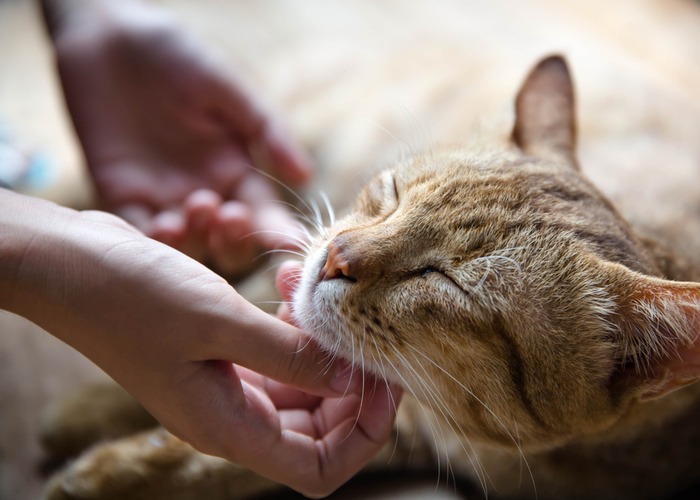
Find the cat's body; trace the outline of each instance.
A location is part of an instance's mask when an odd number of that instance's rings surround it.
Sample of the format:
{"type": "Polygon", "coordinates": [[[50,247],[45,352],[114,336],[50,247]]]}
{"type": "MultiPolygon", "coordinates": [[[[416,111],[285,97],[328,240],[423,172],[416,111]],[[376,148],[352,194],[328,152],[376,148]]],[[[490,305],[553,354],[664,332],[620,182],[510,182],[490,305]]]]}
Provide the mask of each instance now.
{"type": "MultiPolygon", "coordinates": [[[[700,407],[700,387],[696,384],[674,390],[699,376],[695,347],[700,318],[698,285],[679,283],[699,280],[700,219],[686,216],[700,196],[676,197],[664,213],[658,195],[634,190],[659,174],[652,167],[633,177],[620,168],[636,162],[654,167],[671,163],[680,175],[674,181],[662,172],[657,188],[697,192],[700,154],[692,142],[700,135],[700,104],[679,85],[672,91],[655,81],[624,96],[643,108],[624,108],[609,90],[583,99],[582,115],[588,103],[600,116],[582,119],[580,145],[582,170],[592,172],[621,210],[622,216],[578,169],[573,98],[568,73],[560,58],[546,59],[529,77],[518,96],[514,123],[484,127],[475,136],[466,132],[483,110],[502,108],[506,102],[477,105],[484,95],[505,93],[490,86],[493,81],[512,92],[521,78],[502,66],[498,77],[490,58],[454,51],[447,55],[427,49],[439,70],[464,63],[464,77],[481,69],[488,76],[474,77],[475,97],[455,89],[467,79],[438,77],[406,95],[425,92],[436,109],[445,113],[435,139],[460,146],[433,146],[424,153],[413,151],[369,182],[351,213],[314,242],[293,308],[302,325],[347,359],[363,358],[365,366],[407,387],[424,405],[402,410],[401,424],[417,419],[419,456],[411,463],[430,466],[448,456],[453,471],[473,476],[492,495],[507,498],[657,498],[700,479],[700,425],[694,424],[700,407]],[[664,108],[637,98],[663,95],[664,108]],[[617,125],[617,143],[604,138],[617,125]]],[[[142,498],[224,498],[236,495],[236,485],[271,486],[256,476],[218,460],[201,456],[159,430],[113,446],[101,446],[82,458],[52,486],[57,499],[65,493],[142,498]]],[[[374,141],[341,120],[350,130],[321,128],[333,113],[327,110],[295,114],[298,127],[319,158],[337,168],[320,177],[334,199],[348,201],[347,184],[369,157],[389,148],[372,145],[349,152],[341,141],[374,141]]],[[[644,71],[619,71],[621,83],[639,82],[644,71]]],[[[393,467],[407,464],[410,449],[401,442],[393,467]]],[[[589,74],[579,86],[602,85],[589,74]]],[[[395,64],[399,74],[416,62],[395,64]]],[[[405,119],[421,135],[421,124],[405,119]]],[[[614,58],[604,63],[599,67],[614,68],[614,58]]],[[[383,77],[391,85],[398,81],[390,74],[383,77]]],[[[317,101],[334,93],[318,92],[317,101]]],[[[413,112],[412,103],[398,100],[413,112]]]]}

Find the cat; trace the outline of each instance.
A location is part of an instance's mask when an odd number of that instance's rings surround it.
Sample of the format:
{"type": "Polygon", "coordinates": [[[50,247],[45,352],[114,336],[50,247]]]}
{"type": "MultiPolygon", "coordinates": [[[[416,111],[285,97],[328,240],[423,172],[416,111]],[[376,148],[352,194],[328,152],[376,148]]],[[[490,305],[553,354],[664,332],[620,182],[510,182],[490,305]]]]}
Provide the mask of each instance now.
{"type": "MultiPolygon", "coordinates": [[[[463,147],[438,147],[407,158],[374,176],[361,191],[351,212],[312,240],[292,306],[297,321],[331,351],[351,361],[362,357],[363,367],[404,386],[413,397],[401,407],[393,468],[408,465],[412,428],[418,427],[417,466],[429,466],[443,453],[456,473],[470,475],[488,493],[498,498],[636,498],[658,498],[687,487],[700,478],[700,427],[694,423],[700,404],[700,303],[700,270],[678,254],[635,230],[581,172],[576,157],[576,126],[573,88],[567,64],[561,56],[549,56],[534,67],[516,96],[513,131],[505,140],[480,138],[463,147]]],[[[201,455],[160,428],[91,448],[49,483],[47,498],[241,498],[278,487],[273,483],[222,460],[201,455]]],[[[71,411],[65,407],[45,424],[45,443],[66,430],[61,420],[71,411]]],[[[372,466],[386,466],[387,449],[372,466]]]]}

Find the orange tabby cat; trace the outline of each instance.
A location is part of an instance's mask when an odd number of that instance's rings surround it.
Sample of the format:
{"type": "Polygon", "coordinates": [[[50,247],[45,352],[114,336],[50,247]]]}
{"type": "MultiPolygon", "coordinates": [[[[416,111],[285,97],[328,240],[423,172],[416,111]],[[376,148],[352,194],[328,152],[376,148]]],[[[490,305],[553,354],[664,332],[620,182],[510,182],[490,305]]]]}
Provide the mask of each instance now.
{"type": "MultiPolygon", "coordinates": [[[[402,410],[399,425],[410,429],[409,419],[418,419],[422,464],[429,464],[431,443],[448,457],[455,472],[472,476],[498,498],[655,498],[684,488],[700,478],[700,426],[695,423],[700,404],[700,367],[700,295],[700,271],[667,248],[638,234],[579,170],[575,153],[576,135],[573,88],[564,59],[554,55],[537,64],[518,93],[512,135],[506,140],[478,138],[473,144],[443,148],[412,156],[380,173],[365,186],[352,211],[312,242],[292,308],[298,321],[332,351],[398,383],[422,403],[422,409],[402,410]]],[[[51,483],[48,498],[241,498],[276,486],[222,460],[201,455],[160,429],[91,449],[51,483]]],[[[394,467],[407,463],[411,448],[401,441],[394,467]]],[[[47,424],[46,440],[65,429],[55,419],[47,424]]],[[[404,431],[397,439],[410,440],[404,431]]]]}

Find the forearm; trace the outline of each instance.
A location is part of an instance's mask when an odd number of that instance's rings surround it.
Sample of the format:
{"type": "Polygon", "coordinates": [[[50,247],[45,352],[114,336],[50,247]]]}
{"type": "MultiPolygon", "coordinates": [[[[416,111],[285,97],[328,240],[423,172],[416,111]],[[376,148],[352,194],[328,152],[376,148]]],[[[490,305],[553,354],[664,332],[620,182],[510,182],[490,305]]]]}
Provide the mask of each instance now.
{"type": "Polygon", "coordinates": [[[91,299],[98,303],[96,290],[102,290],[108,280],[100,271],[102,259],[115,246],[131,240],[131,233],[125,231],[101,232],[99,223],[92,220],[89,214],[62,207],[50,202],[0,189],[0,308],[22,316],[45,329],[55,336],[77,348],[84,339],[79,338],[96,329],[85,321],[94,322],[88,313],[97,309],[89,304],[91,299]]]}
{"type": "Polygon", "coordinates": [[[41,263],[38,250],[46,243],[47,229],[61,224],[61,219],[70,217],[70,210],[59,207],[49,202],[17,194],[0,188],[0,308],[26,316],[30,311],[43,309],[41,287],[41,282],[46,279],[45,270],[51,265],[49,262],[41,263]]]}

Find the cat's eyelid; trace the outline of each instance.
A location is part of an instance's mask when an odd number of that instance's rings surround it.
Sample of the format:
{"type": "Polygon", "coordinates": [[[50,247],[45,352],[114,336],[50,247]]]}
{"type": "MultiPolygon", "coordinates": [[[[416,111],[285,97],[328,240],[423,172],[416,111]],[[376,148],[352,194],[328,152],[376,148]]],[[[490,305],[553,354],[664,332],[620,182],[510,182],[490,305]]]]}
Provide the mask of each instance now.
{"type": "Polygon", "coordinates": [[[434,273],[440,274],[451,282],[463,293],[469,295],[469,293],[461,287],[457,281],[447,272],[438,266],[430,265],[420,270],[419,272],[422,278],[425,278],[427,274],[434,273]]]}

